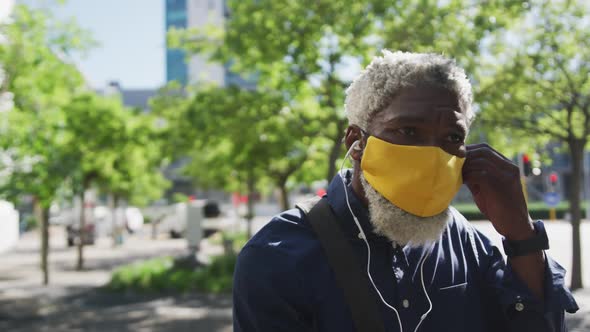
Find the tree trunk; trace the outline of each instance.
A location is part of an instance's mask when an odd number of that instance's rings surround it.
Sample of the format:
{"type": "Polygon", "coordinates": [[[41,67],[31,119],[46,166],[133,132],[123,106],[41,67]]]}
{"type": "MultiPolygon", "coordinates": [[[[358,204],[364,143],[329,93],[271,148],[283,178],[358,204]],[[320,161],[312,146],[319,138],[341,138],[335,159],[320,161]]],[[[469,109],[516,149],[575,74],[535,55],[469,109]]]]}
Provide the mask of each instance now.
{"type": "Polygon", "coordinates": [[[120,237],[122,232],[119,225],[117,218],[117,214],[116,212],[119,206],[119,203],[120,199],[118,195],[113,195],[113,212],[114,210],[113,217],[112,235],[113,241],[113,247],[118,246],[122,244],[122,241],[120,237]]]}
{"type": "Polygon", "coordinates": [[[77,265],[76,269],[79,271],[83,269],[84,261],[83,254],[84,240],[85,236],[86,218],[86,204],[85,200],[86,196],[86,187],[85,182],[82,189],[81,198],[81,208],[78,233],[78,250],[77,265]]]}
{"type": "Polygon", "coordinates": [[[254,202],[255,182],[255,178],[252,170],[250,170],[248,174],[247,183],[247,194],[248,198],[247,207],[247,217],[246,215],[247,223],[247,239],[250,239],[252,236],[252,221],[254,217],[254,202]]]}
{"type": "Polygon", "coordinates": [[[49,264],[48,260],[49,252],[49,207],[43,207],[42,210],[42,251],[43,255],[42,259],[43,279],[43,284],[48,286],[49,282],[49,264]]]}
{"type": "Polygon", "coordinates": [[[585,144],[585,140],[571,140],[569,143],[572,165],[572,179],[570,187],[570,208],[572,232],[572,242],[573,246],[572,255],[571,286],[569,287],[573,290],[583,288],[582,275],[581,240],[580,235],[581,213],[581,185],[583,182],[583,165],[584,161],[583,156],[585,144]]]}
{"type": "Polygon", "coordinates": [[[109,194],[108,197],[108,203],[111,213],[111,230],[112,246],[115,247],[116,245],[116,209],[114,199],[115,201],[114,196],[113,194],[109,194]]]}
{"type": "Polygon", "coordinates": [[[157,227],[158,223],[163,219],[160,217],[153,219],[151,223],[151,238],[152,240],[156,240],[157,238],[157,227]]]}
{"type": "Polygon", "coordinates": [[[43,207],[36,197],[34,200],[34,213],[37,220],[41,228],[40,234],[41,238],[41,249],[40,247],[41,258],[40,267],[42,271],[43,275],[43,285],[48,285],[49,281],[48,261],[49,249],[49,209],[43,207]]]}
{"type": "Polygon", "coordinates": [[[277,185],[280,191],[280,202],[281,210],[284,211],[289,209],[290,207],[289,199],[288,195],[288,191],[286,187],[286,179],[284,180],[281,179],[277,185]]]}

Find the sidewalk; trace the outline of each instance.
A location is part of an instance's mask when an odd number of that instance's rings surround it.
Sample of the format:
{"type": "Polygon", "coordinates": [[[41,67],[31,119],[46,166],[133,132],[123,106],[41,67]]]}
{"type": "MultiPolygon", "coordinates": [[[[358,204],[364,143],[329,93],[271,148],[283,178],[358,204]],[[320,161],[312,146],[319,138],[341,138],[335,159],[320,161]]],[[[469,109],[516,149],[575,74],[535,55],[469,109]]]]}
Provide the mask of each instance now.
{"type": "Polygon", "coordinates": [[[83,289],[66,289],[67,293],[54,296],[46,293],[35,297],[8,300],[4,299],[0,300],[0,331],[23,332],[48,331],[98,331],[102,332],[135,331],[185,331],[232,332],[231,296],[214,296],[201,294],[169,295],[113,294],[91,289],[83,289]]]}
{"type": "MultiPolygon", "coordinates": [[[[195,293],[184,295],[161,294],[155,295],[110,293],[97,289],[109,281],[112,270],[118,266],[136,261],[161,256],[186,254],[186,239],[173,240],[165,238],[151,241],[149,231],[128,238],[124,245],[113,249],[109,238],[98,239],[96,245],[85,247],[85,271],[75,271],[76,248],[66,248],[63,228],[51,227],[51,249],[49,258],[51,269],[49,286],[41,286],[41,274],[39,267],[38,233],[25,234],[15,249],[7,253],[0,254],[0,331],[147,331],[198,331],[231,332],[231,297],[226,295],[216,296],[195,293]]],[[[204,244],[201,252],[203,256],[218,254],[221,248],[204,244]]]]}
{"type": "Polygon", "coordinates": [[[575,315],[566,314],[566,320],[568,328],[570,332],[585,332],[590,331],[590,285],[586,285],[586,289],[579,290],[574,293],[574,296],[577,302],[580,309],[575,315]]]}

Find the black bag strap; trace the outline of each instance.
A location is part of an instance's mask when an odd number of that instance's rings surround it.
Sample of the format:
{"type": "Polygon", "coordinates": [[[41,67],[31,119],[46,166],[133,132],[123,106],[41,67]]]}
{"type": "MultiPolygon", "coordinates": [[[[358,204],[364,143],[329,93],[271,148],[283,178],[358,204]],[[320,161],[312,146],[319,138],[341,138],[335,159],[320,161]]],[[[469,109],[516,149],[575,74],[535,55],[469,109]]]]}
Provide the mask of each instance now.
{"type": "Polygon", "coordinates": [[[385,332],[376,297],[369,287],[369,280],[361,267],[354,251],[344,234],[327,200],[322,198],[307,212],[307,217],[312,227],[319,239],[328,259],[329,264],[334,272],[337,283],[343,291],[345,299],[349,306],[356,329],[360,332],[385,332]]]}

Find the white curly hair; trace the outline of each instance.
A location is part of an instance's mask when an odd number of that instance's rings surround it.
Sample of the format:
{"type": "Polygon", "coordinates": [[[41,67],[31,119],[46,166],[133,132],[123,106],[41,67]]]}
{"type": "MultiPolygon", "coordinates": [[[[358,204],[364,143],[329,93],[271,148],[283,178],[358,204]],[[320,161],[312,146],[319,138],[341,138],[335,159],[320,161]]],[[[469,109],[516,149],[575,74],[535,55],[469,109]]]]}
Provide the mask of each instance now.
{"type": "Polygon", "coordinates": [[[382,56],[375,57],[351,84],[346,91],[345,106],[345,111],[350,125],[356,125],[366,130],[372,115],[386,108],[400,92],[404,88],[420,86],[424,85],[445,88],[457,95],[460,106],[467,116],[467,124],[469,125],[473,122],[475,115],[472,109],[472,88],[464,70],[457,65],[453,60],[437,54],[428,53],[392,52],[388,50],[382,50],[382,56]]]}

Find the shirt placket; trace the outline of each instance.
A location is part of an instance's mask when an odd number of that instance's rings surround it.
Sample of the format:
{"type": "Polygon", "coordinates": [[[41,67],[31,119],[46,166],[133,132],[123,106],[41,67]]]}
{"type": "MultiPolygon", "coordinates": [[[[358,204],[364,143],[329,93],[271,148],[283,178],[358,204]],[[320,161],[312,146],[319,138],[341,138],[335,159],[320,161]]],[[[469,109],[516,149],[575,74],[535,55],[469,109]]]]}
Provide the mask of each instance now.
{"type": "Polygon", "coordinates": [[[412,284],[412,276],[407,258],[401,246],[395,244],[391,250],[391,261],[392,269],[396,282],[396,308],[398,311],[404,327],[404,331],[411,327],[411,331],[418,322],[419,317],[423,312],[423,304],[419,297],[420,295],[415,289],[416,286],[412,284]]]}

